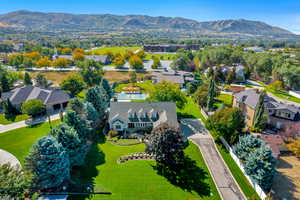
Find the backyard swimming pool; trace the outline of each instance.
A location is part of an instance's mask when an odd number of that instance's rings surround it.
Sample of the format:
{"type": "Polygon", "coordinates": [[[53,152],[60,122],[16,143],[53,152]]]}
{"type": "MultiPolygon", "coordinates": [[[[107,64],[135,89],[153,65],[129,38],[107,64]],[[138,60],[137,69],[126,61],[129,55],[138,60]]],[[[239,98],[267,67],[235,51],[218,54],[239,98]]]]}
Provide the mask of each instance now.
{"type": "Polygon", "coordinates": [[[118,93],[120,94],[116,94],[117,99],[120,100],[144,100],[150,95],[142,93],[138,94],[132,94],[122,93],[118,93]]]}

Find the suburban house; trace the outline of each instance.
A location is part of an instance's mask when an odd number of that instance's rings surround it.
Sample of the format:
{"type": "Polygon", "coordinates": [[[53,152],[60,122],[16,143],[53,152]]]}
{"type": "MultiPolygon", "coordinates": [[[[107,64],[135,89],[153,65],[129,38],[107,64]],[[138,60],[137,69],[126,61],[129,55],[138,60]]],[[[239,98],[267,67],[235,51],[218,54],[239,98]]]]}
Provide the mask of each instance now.
{"type": "MultiPolygon", "coordinates": [[[[278,102],[274,99],[266,95],[264,102],[265,108],[265,113],[267,116],[267,123],[271,126],[277,129],[282,129],[300,120],[300,109],[296,106],[278,102]]],[[[250,89],[234,94],[233,107],[239,107],[245,115],[246,125],[249,127],[253,126],[255,112],[258,104],[261,93],[256,90],[250,89]]]]}
{"type": "Polygon", "coordinates": [[[161,124],[166,123],[172,127],[179,128],[179,124],[177,120],[176,107],[175,103],[171,102],[111,102],[110,107],[110,111],[108,120],[109,126],[111,130],[115,130],[121,133],[125,134],[138,132],[142,131],[149,131],[161,124]]]}
{"type": "MultiPolygon", "coordinates": [[[[99,62],[104,65],[109,64],[110,64],[110,60],[109,60],[108,56],[104,55],[85,55],[86,60],[87,59],[94,60],[94,61],[99,62]]],[[[53,55],[53,59],[62,58],[69,59],[67,60],[72,60],[73,58],[73,56],[71,55],[53,55]]]]}
{"type": "Polygon", "coordinates": [[[68,103],[70,98],[68,94],[61,90],[55,89],[47,89],[30,85],[29,85],[14,89],[8,92],[4,92],[1,97],[2,101],[9,98],[11,103],[19,109],[20,109],[22,103],[32,99],[38,99],[42,101],[46,107],[47,111],[52,111],[61,109],[66,107],[68,103]]]}
{"type": "MultiPolygon", "coordinates": [[[[213,66],[212,68],[214,71],[218,69],[216,68],[220,68],[223,75],[225,76],[231,71],[235,70],[235,72],[236,78],[238,82],[244,82],[245,80],[245,75],[244,71],[245,67],[242,65],[236,65],[232,66],[213,66]]],[[[206,74],[204,75],[207,75],[210,69],[208,69],[210,68],[206,69],[204,73],[206,74]]]]}
{"type": "Polygon", "coordinates": [[[159,83],[160,83],[163,81],[167,81],[178,84],[181,87],[179,88],[183,88],[184,87],[186,83],[191,82],[194,80],[194,76],[192,73],[181,71],[176,71],[170,70],[172,71],[160,72],[154,72],[150,75],[152,79],[154,84],[159,83]]]}
{"type": "Polygon", "coordinates": [[[171,44],[167,44],[165,45],[145,45],[143,48],[144,51],[155,52],[175,52],[180,49],[193,50],[198,50],[200,49],[200,45],[187,45],[171,44]]]}

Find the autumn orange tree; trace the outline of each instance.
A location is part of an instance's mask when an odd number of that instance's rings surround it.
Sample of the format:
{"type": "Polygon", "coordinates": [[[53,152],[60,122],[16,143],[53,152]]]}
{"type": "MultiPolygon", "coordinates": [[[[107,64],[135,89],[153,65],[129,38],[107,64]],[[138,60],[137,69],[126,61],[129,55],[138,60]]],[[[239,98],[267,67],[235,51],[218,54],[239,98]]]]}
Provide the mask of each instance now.
{"type": "Polygon", "coordinates": [[[74,52],[73,55],[72,59],[75,61],[83,61],[85,58],[84,54],[80,52],[74,52]]]}
{"type": "Polygon", "coordinates": [[[113,61],[113,62],[116,66],[118,68],[122,68],[124,66],[125,62],[125,60],[123,56],[119,55],[115,57],[113,61]]]}
{"type": "Polygon", "coordinates": [[[39,52],[28,52],[30,53],[26,53],[25,52],[24,57],[32,60],[35,61],[39,60],[41,56],[39,52]]]}
{"type": "Polygon", "coordinates": [[[288,141],[290,141],[287,145],[288,149],[292,152],[298,157],[300,157],[300,138],[299,138],[296,140],[291,139],[288,141]]]}
{"type": "Polygon", "coordinates": [[[58,58],[54,60],[53,59],[52,65],[55,67],[59,67],[63,68],[68,66],[69,64],[69,60],[65,58],[58,58]]]}
{"type": "Polygon", "coordinates": [[[48,57],[43,57],[39,59],[36,63],[37,66],[40,67],[47,67],[51,66],[51,59],[50,61],[48,57]]]}
{"type": "Polygon", "coordinates": [[[132,68],[137,70],[138,69],[143,69],[144,65],[143,67],[143,61],[139,56],[135,55],[131,56],[129,59],[129,63],[131,67],[132,68]]]}
{"type": "Polygon", "coordinates": [[[72,49],[70,48],[62,48],[60,51],[62,55],[71,55],[72,53],[72,49]]]}
{"type": "Polygon", "coordinates": [[[125,60],[129,60],[129,58],[133,55],[134,55],[133,51],[129,49],[127,49],[124,53],[124,55],[123,55],[125,59],[125,60]]]}

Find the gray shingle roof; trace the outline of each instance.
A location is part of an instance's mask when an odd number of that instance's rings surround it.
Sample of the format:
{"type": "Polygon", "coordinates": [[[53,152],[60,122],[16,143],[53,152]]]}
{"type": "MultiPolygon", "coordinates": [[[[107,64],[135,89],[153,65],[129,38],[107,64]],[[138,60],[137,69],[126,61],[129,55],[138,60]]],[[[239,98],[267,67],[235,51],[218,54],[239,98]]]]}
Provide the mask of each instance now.
{"type": "Polygon", "coordinates": [[[179,127],[177,119],[176,104],[172,102],[111,102],[110,106],[109,121],[117,118],[121,118],[129,122],[160,122],[158,121],[164,122],[173,127],[179,127]]]}
{"type": "Polygon", "coordinates": [[[234,96],[238,102],[242,102],[254,109],[255,109],[258,103],[260,95],[260,93],[255,90],[247,90],[234,94],[234,96]]]}
{"type": "Polygon", "coordinates": [[[48,105],[67,102],[70,98],[69,95],[61,90],[56,90],[46,89],[30,85],[29,85],[18,88],[17,88],[11,91],[3,93],[1,99],[5,99],[9,98],[12,104],[17,105],[18,105],[28,100],[33,99],[38,99],[42,101],[46,105],[48,105]]]}

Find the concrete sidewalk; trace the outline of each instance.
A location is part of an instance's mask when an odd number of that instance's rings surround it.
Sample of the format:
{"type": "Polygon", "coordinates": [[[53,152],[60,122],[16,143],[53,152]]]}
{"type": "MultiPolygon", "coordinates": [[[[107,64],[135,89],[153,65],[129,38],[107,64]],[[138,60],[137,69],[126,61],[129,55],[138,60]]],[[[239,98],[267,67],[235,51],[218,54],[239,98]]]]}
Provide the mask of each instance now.
{"type": "MultiPolygon", "coordinates": [[[[38,124],[49,121],[47,116],[44,116],[33,120],[31,119],[26,120],[6,125],[4,125],[0,126],[0,133],[2,133],[16,129],[20,128],[37,124],[38,124]]],[[[51,115],[50,118],[51,121],[60,119],[60,114],[53,114],[55,115],[51,115]]]]}
{"type": "Polygon", "coordinates": [[[203,124],[199,120],[191,119],[184,119],[183,122],[187,127],[191,127],[187,134],[189,139],[198,146],[201,152],[207,166],[212,176],[220,195],[223,200],[246,200],[246,198],[236,182],[230,171],[218,151],[213,139],[203,124]],[[193,132],[195,134],[190,134],[193,132]]]}

